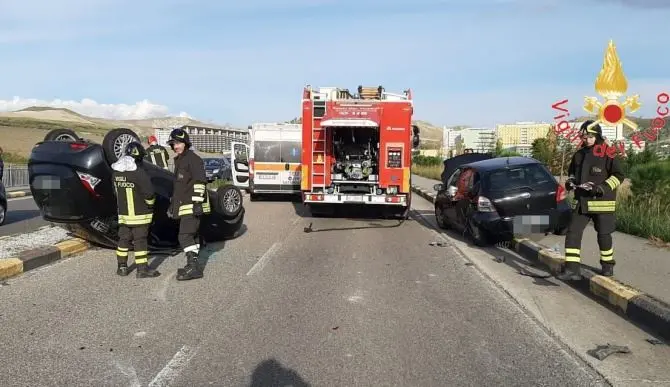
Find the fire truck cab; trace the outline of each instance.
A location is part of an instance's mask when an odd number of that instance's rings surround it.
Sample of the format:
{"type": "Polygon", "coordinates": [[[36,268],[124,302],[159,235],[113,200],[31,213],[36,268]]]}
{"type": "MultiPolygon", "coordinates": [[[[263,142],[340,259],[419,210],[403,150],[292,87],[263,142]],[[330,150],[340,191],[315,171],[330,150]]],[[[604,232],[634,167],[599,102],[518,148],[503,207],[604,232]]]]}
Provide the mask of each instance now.
{"type": "Polygon", "coordinates": [[[302,109],[302,124],[301,187],[304,203],[311,207],[312,213],[321,212],[328,206],[350,204],[384,206],[404,218],[408,217],[411,200],[411,171],[412,149],[419,146],[419,128],[412,124],[413,108],[412,93],[409,89],[401,93],[387,93],[383,87],[359,87],[355,95],[346,89],[331,87],[314,88],[307,86],[303,90],[302,109]]]}

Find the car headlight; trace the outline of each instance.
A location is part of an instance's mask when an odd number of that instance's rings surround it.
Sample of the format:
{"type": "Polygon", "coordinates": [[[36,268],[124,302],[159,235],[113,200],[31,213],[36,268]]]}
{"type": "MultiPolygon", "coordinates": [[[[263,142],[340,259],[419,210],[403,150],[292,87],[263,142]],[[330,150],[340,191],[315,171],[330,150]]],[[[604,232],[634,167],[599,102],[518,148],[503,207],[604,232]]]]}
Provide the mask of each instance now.
{"type": "Polygon", "coordinates": [[[215,171],[214,169],[212,173],[215,174],[219,172],[220,170],[219,169],[215,169],[215,171]]]}

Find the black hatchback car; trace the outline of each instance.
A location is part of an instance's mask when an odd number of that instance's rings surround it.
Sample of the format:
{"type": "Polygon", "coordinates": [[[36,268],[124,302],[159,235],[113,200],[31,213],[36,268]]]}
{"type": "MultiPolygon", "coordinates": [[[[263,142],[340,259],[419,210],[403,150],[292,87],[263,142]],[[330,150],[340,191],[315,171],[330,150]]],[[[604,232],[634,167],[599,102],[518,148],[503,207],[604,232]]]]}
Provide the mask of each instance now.
{"type": "Polygon", "coordinates": [[[452,228],[467,231],[476,245],[483,246],[512,239],[515,234],[548,233],[564,234],[570,221],[572,210],[566,198],[567,193],[545,166],[537,160],[524,157],[504,157],[472,162],[458,166],[448,178],[445,184],[435,184],[434,189],[438,191],[435,203],[435,214],[438,225],[442,228],[452,228]]]}

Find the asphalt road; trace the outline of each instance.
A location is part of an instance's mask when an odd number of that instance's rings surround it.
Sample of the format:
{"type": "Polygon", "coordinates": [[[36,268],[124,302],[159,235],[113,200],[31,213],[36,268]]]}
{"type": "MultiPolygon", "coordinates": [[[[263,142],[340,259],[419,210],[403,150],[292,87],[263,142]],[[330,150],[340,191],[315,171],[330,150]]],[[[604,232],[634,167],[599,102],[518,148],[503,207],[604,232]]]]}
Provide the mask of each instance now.
{"type": "MultiPolygon", "coordinates": [[[[306,217],[301,205],[284,202],[247,202],[246,234],[234,240],[208,246],[202,255],[206,257],[205,279],[181,283],[174,280],[176,269],[184,264],[182,256],[166,258],[159,266],[164,275],[155,279],[117,278],[113,250],[92,251],[9,280],[0,290],[0,363],[3,367],[3,386],[43,385],[72,386],[288,386],[489,386],[590,386],[607,384],[595,371],[558,340],[562,327],[549,329],[509,294],[514,291],[539,292],[532,279],[503,291],[499,282],[478,269],[479,260],[493,262],[491,254],[480,251],[471,254],[478,264],[465,257],[456,239],[447,239],[447,247],[430,246],[440,236],[426,221],[431,205],[415,196],[413,219],[403,223],[395,220],[327,219],[306,217]],[[312,222],[312,233],[303,232],[312,222]]],[[[577,318],[584,332],[597,342],[606,328],[617,337],[640,341],[643,335],[612,313],[588,300],[586,305],[543,307],[546,320],[577,318]]],[[[635,346],[635,357],[618,359],[613,356],[600,371],[607,374],[609,367],[621,368],[629,380],[652,379],[649,369],[667,369],[669,353],[644,353],[635,346]],[[647,373],[640,376],[629,370],[642,364],[647,373]]],[[[531,295],[537,304],[550,298],[560,305],[565,297],[580,297],[571,287],[557,286],[531,295]]],[[[494,267],[504,273],[506,265],[494,267]]]]}
{"type": "Polygon", "coordinates": [[[7,217],[4,225],[0,226],[0,236],[10,235],[20,233],[24,233],[33,231],[50,223],[44,221],[32,197],[30,196],[11,199],[8,199],[8,208],[7,217]]]}

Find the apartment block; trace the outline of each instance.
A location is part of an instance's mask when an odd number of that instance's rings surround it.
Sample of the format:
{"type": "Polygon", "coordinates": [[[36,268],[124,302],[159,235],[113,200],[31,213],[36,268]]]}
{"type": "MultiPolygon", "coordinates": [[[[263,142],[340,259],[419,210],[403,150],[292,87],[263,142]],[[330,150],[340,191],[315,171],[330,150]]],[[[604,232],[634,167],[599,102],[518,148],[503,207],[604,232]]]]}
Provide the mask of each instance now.
{"type": "Polygon", "coordinates": [[[538,138],[546,138],[551,129],[551,124],[542,122],[541,123],[533,122],[519,122],[512,124],[498,124],[495,131],[497,139],[501,140],[504,149],[510,149],[514,147],[520,147],[519,149],[525,148],[524,146],[528,146],[532,145],[533,141],[538,138]]]}

